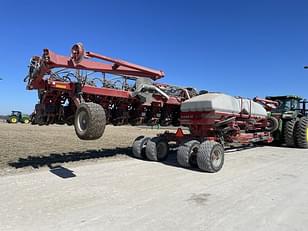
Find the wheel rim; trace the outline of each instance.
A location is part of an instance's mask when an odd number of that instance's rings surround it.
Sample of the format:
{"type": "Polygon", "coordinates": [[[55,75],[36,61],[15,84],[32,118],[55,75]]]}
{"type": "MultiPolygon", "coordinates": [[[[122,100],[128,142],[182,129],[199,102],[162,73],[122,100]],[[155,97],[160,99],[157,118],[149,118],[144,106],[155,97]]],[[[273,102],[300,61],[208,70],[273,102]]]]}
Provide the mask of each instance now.
{"type": "Polygon", "coordinates": [[[272,120],[268,120],[267,123],[267,129],[270,130],[273,128],[273,121],[272,120]]]}
{"type": "Polygon", "coordinates": [[[143,140],[140,146],[141,150],[146,148],[147,143],[150,138],[143,138],[143,140]]]}
{"type": "Polygon", "coordinates": [[[214,149],[211,156],[211,160],[213,168],[218,169],[220,166],[222,162],[222,151],[219,149],[214,149]]]}
{"type": "Polygon", "coordinates": [[[189,156],[189,158],[190,156],[189,161],[192,166],[197,166],[197,154],[199,150],[199,144],[194,144],[196,145],[193,145],[190,151],[189,156]]]}
{"type": "Polygon", "coordinates": [[[15,118],[13,118],[11,119],[12,123],[16,123],[17,121],[17,119],[15,118]]]}
{"type": "Polygon", "coordinates": [[[191,148],[190,153],[192,155],[197,155],[199,147],[199,145],[195,145],[191,148]]]}
{"type": "Polygon", "coordinates": [[[140,150],[139,151],[141,155],[144,155],[147,143],[150,138],[141,138],[143,139],[139,147],[140,150]]]}
{"type": "Polygon", "coordinates": [[[157,155],[158,159],[162,159],[167,155],[168,149],[167,144],[164,142],[159,142],[156,147],[157,151],[157,155]]]}
{"type": "Polygon", "coordinates": [[[88,125],[89,117],[87,113],[88,112],[83,111],[79,111],[81,112],[78,115],[78,129],[81,131],[85,131],[87,129],[88,125]]]}
{"type": "Polygon", "coordinates": [[[24,120],[24,123],[27,123],[25,124],[29,123],[29,120],[25,119],[27,120],[24,120]]]}

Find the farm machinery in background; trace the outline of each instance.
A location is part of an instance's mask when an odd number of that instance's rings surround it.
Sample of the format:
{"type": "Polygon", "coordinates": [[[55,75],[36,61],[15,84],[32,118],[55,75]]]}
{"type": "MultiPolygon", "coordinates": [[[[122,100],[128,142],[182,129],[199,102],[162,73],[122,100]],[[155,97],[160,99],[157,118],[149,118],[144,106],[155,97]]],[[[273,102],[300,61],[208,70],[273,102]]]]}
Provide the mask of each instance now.
{"type": "Polygon", "coordinates": [[[263,100],[257,99],[267,110],[270,113],[269,122],[274,129],[273,134],[274,139],[277,144],[285,144],[290,147],[308,148],[308,101],[298,96],[287,95],[283,96],[268,96],[263,100]]]}
{"type": "Polygon", "coordinates": [[[146,124],[151,125],[159,124],[164,125],[179,125],[180,106],[182,102],[198,94],[194,88],[183,88],[154,82],[164,76],[164,72],[144,67],[124,61],[91,52],[85,51],[82,44],[78,43],[73,46],[69,57],[56,54],[48,49],[43,49],[43,56],[33,56],[30,62],[29,73],[25,80],[28,90],[37,89],[39,101],[31,118],[33,124],[45,125],[52,124],[63,124],[74,125],[77,136],[81,139],[88,140],[98,139],[102,136],[106,124],[121,125],[127,124],[136,125],[146,124]]]}
{"type": "Polygon", "coordinates": [[[21,113],[23,112],[17,111],[13,111],[12,110],[11,115],[9,115],[7,119],[7,123],[11,123],[14,124],[19,123],[23,123],[27,124],[30,123],[30,117],[27,115],[21,113]]]}

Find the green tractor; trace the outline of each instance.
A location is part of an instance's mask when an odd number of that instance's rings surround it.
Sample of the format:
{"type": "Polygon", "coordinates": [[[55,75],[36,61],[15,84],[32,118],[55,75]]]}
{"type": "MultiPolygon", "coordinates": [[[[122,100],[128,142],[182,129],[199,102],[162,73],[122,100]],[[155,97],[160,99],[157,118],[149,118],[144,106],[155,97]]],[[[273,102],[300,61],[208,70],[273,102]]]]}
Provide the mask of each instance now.
{"type": "Polygon", "coordinates": [[[18,122],[27,124],[30,123],[30,117],[27,115],[21,113],[23,112],[17,111],[12,111],[11,115],[8,117],[7,121],[8,123],[12,123],[14,124],[18,123],[18,122]]]}
{"type": "Polygon", "coordinates": [[[267,96],[266,100],[277,102],[277,107],[270,110],[271,118],[272,123],[277,127],[273,133],[274,140],[276,143],[283,144],[283,143],[290,147],[304,148],[308,148],[308,101],[298,96],[286,95],[288,96],[267,96]]]}

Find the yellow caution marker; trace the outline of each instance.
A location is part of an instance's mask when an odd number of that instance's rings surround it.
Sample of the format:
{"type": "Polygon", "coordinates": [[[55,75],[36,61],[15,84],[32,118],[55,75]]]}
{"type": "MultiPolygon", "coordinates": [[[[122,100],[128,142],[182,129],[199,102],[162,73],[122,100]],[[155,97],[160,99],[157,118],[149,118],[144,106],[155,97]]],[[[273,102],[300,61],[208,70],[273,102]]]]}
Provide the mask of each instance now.
{"type": "Polygon", "coordinates": [[[67,88],[66,85],[60,84],[56,84],[55,86],[56,88],[65,89],[67,88]]]}

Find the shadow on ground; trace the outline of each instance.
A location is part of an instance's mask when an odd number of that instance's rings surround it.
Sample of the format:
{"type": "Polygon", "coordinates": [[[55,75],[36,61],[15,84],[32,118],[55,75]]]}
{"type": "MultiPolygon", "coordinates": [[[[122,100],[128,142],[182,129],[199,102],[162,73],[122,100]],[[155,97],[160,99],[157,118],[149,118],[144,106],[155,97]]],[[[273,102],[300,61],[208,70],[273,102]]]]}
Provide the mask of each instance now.
{"type": "Polygon", "coordinates": [[[57,164],[71,162],[75,162],[83,160],[97,159],[102,158],[114,156],[119,154],[126,155],[131,155],[131,148],[127,147],[127,148],[102,149],[100,150],[89,150],[82,152],[55,153],[51,153],[50,155],[44,156],[33,156],[29,155],[28,157],[24,158],[19,158],[17,161],[8,163],[11,167],[17,168],[16,169],[20,168],[29,167],[38,168],[42,167],[47,166],[51,168],[52,164],[57,164]]]}
{"type": "Polygon", "coordinates": [[[66,168],[60,165],[56,165],[58,166],[52,166],[49,171],[53,174],[61,178],[65,179],[75,177],[77,176],[75,175],[73,170],[66,168]]]}
{"type": "Polygon", "coordinates": [[[167,159],[161,162],[162,164],[167,165],[173,167],[185,169],[189,171],[194,171],[198,172],[207,173],[201,170],[196,166],[193,166],[189,168],[185,168],[179,165],[177,161],[177,157],[176,150],[171,150],[168,155],[167,159]]]}
{"type": "Polygon", "coordinates": [[[256,148],[259,147],[264,147],[264,145],[258,144],[250,144],[246,145],[237,147],[233,147],[227,148],[225,150],[225,154],[234,153],[241,153],[239,152],[243,151],[256,148]]]}
{"type": "MultiPolygon", "coordinates": [[[[66,171],[60,164],[70,162],[75,162],[85,160],[97,159],[115,156],[118,155],[124,155],[132,157],[131,149],[130,147],[122,148],[117,148],[111,149],[89,150],[82,152],[55,153],[52,153],[46,156],[29,156],[25,158],[19,158],[17,161],[8,163],[8,165],[17,169],[27,167],[32,167],[38,169],[38,168],[46,166],[50,168],[52,173],[61,177],[64,178],[74,177],[72,172],[66,171]],[[55,164],[58,166],[53,166],[55,164]]],[[[174,149],[170,151],[167,159],[161,162],[163,164],[174,167],[178,168],[182,168],[177,162],[176,154],[176,150],[174,149]]],[[[235,148],[226,150],[226,153],[231,153],[238,152],[252,148],[256,146],[245,146],[247,147],[235,148]]],[[[194,167],[187,169],[195,171],[202,172],[198,167],[194,167]]]]}
{"type": "MultiPolygon", "coordinates": [[[[130,146],[125,148],[104,149],[98,150],[89,150],[82,152],[55,153],[50,154],[45,156],[34,156],[30,155],[25,158],[20,158],[16,161],[8,163],[8,165],[17,169],[28,167],[31,167],[37,169],[41,167],[50,167],[50,172],[58,176],[63,178],[67,178],[74,177],[73,173],[69,171],[72,171],[61,166],[61,164],[71,162],[76,162],[84,160],[98,159],[103,158],[110,157],[118,155],[124,155],[129,156],[133,159],[130,146]]],[[[183,168],[177,163],[176,156],[176,151],[172,149],[169,153],[168,158],[161,163],[172,167],[183,168]]],[[[187,170],[200,171],[198,168],[191,168],[187,170]]],[[[144,161],[148,161],[145,158],[144,161]]]]}

